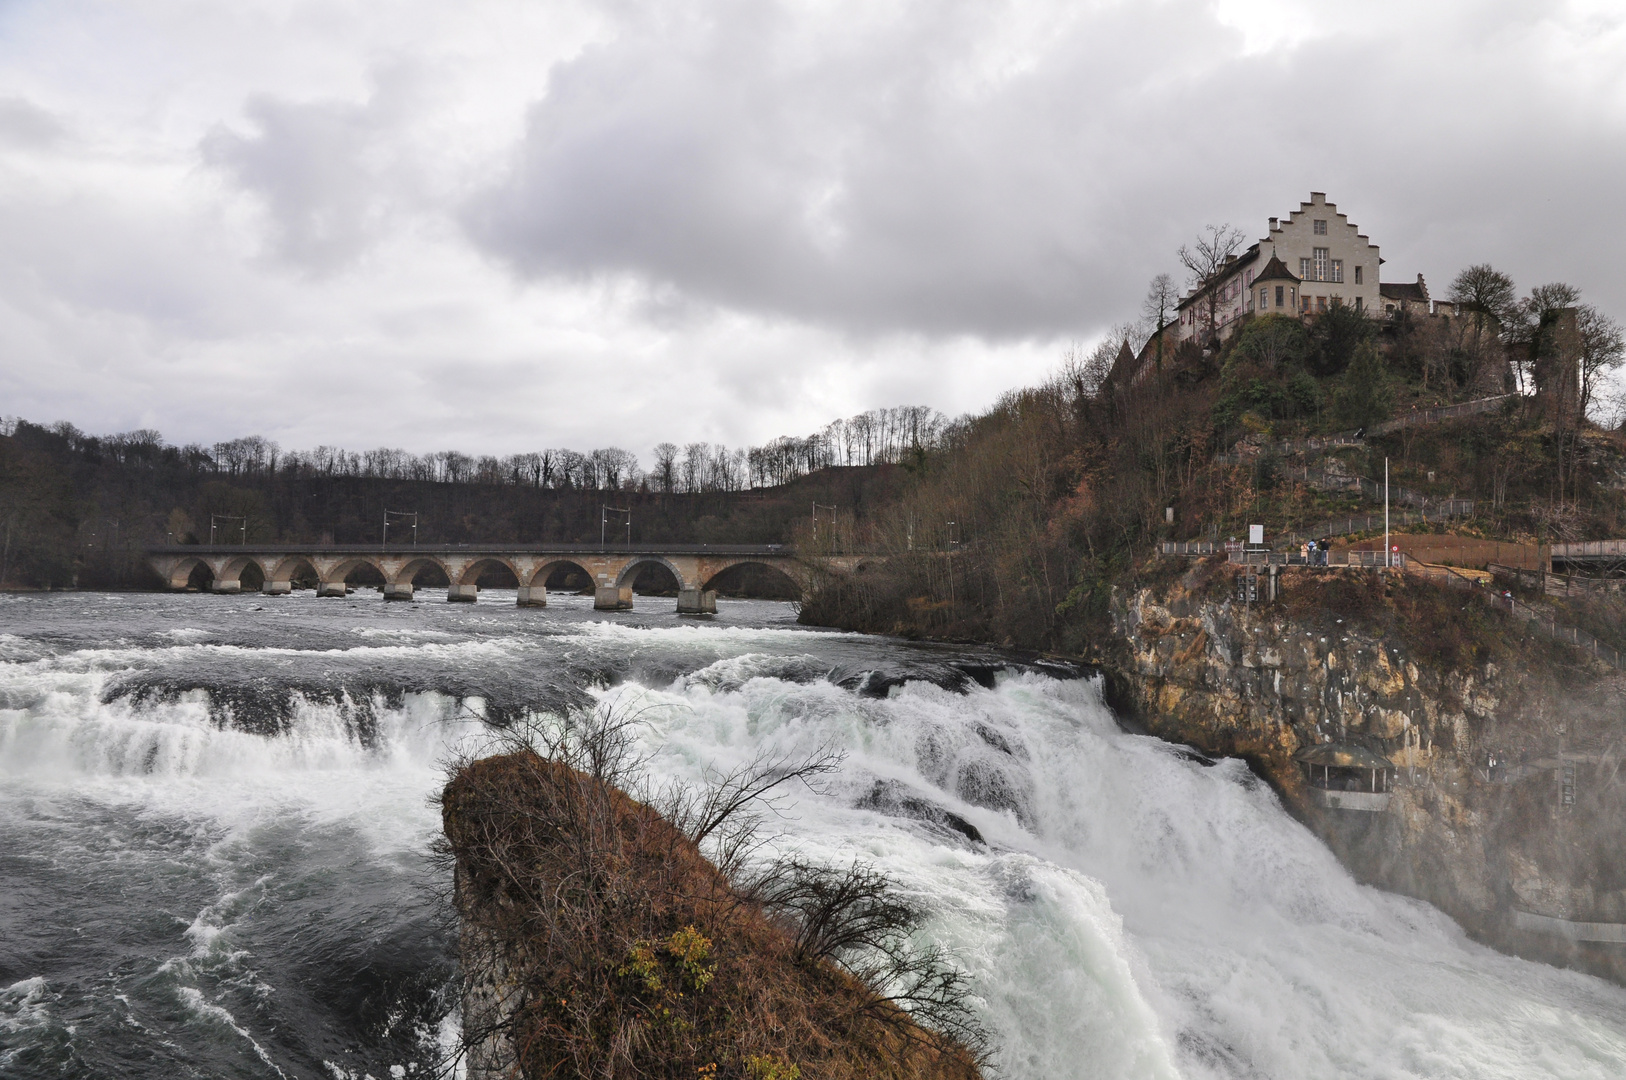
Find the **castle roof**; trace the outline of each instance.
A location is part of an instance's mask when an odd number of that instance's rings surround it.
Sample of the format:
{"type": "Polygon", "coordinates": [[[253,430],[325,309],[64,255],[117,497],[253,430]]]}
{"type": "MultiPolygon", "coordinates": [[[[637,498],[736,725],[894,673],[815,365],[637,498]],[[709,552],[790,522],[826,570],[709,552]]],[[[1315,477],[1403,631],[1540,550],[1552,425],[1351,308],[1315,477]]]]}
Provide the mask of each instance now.
{"type": "Polygon", "coordinates": [[[1425,285],[1420,281],[1416,283],[1380,283],[1379,287],[1380,295],[1383,299],[1410,302],[1422,304],[1428,303],[1429,297],[1425,285]]]}
{"type": "Polygon", "coordinates": [[[1271,280],[1283,280],[1297,284],[1302,280],[1290,271],[1280,258],[1273,254],[1262,270],[1254,279],[1254,284],[1271,280]]]}
{"type": "Polygon", "coordinates": [[[1256,242],[1240,255],[1232,255],[1205,281],[1193,287],[1177,304],[1176,310],[1183,310],[1207,295],[1210,291],[1232,280],[1234,276],[1256,261],[1260,253],[1260,243],[1256,242]]]}

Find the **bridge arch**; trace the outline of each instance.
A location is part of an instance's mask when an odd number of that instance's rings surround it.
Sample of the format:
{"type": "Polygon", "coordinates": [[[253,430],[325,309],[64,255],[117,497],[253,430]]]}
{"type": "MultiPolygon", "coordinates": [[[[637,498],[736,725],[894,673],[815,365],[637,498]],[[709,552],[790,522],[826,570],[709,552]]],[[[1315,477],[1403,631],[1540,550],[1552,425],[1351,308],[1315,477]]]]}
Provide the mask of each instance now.
{"type": "Polygon", "coordinates": [[[286,582],[292,587],[293,582],[300,582],[302,587],[313,587],[321,582],[321,574],[313,562],[303,555],[292,555],[283,558],[274,563],[268,571],[268,580],[272,582],[286,582]]]}
{"type": "MultiPolygon", "coordinates": [[[[563,557],[545,561],[535,572],[527,584],[534,588],[544,588],[556,574],[571,573],[579,576],[579,584],[573,586],[577,591],[591,587],[594,581],[593,575],[581,561],[575,558],[563,557]]],[[[569,584],[560,584],[560,588],[570,588],[569,584]]]]}
{"type": "Polygon", "coordinates": [[[346,559],[335,565],[326,576],[327,581],[333,583],[343,582],[349,585],[351,577],[359,576],[363,579],[356,584],[369,585],[382,585],[388,583],[389,578],[382,565],[376,558],[369,556],[360,556],[346,559]]]}
{"type": "Polygon", "coordinates": [[[483,556],[472,561],[463,567],[461,574],[455,579],[455,583],[462,586],[477,586],[481,576],[493,570],[501,570],[513,578],[515,586],[523,584],[523,577],[510,559],[499,556],[483,556]]]}
{"type": "Polygon", "coordinates": [[[171,569],[168,579],[168,585],[175,590],[186,590],[209,591],[215,579],[214,571],[205,560],[194,556],[178,560],[171,569]]]}
{"type": "Polygon", "coordinates": [[[391,584],[402,586],[417,586],[419,577],[427,573],[433,573],[439,580],[423,582],[428,587],[447,587],[453,582],[453,576],[447,566],[441,559],[431,556],[414,557],[399,568],[391,584]]]}
{"type": "Polygon", "coordinates": [[[725,566],[711,568],[710,576],[700,585],[706,591],[743,592],[748,595],[767,593],[771,598],[800,599],[805,595],[807,584],[805,573],[797,573],[801,566],[782,560],[769,560],[747,557],[729,560],[725,566]]]}
{"type": "Polygon", "coordinates": [[[622,569],[616,581],[617,588],[631,588],[643,570],[651,566],[661,567],[670,574],[678,590],[693,587],[694,582],[686,581],[682,572],[669,559],[660,555],[651,554],[638,556],[630,559],[622,569]]]}
{"type": "Polygon", "coordinates": [[[242,591],[259,591],[267,578],[266,566],[257,558],[252,556],[236,556],[227,559],[222,565],[218,574],[218,580],[222,582],[240,581],[242,591]]]}

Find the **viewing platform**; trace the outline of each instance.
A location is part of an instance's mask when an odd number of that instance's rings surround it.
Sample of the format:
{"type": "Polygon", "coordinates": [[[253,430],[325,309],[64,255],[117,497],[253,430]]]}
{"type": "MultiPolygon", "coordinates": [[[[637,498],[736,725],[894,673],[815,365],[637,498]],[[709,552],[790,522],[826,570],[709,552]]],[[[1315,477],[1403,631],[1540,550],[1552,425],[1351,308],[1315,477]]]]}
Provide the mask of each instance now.
{"type": "Polygon", "coordinates": [[[1307,783],[1312,803],[1328,809],[1377,813],[1386,810],[1391,797],[1390,785],[1395,766],[1387,759],[1362,746],[1350,743],[1333,742],[1310,746],[1295,754],[1294,759],[1305,766],[1307,783]]]}

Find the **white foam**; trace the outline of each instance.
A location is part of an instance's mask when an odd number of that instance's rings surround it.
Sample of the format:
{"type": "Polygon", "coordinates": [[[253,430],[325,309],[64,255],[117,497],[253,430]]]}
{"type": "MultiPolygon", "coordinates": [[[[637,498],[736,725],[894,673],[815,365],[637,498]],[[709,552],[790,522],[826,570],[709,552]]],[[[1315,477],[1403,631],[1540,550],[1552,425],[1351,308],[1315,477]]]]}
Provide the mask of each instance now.
{"type": "Polygon", "coordinates": [[[964,696],[912,682],[883,700],[861,699],[825,683],[798,685],[756,676],[720,693],[699,679],[658,692],[628,685],[603,694],[608,702],[645,711],[651,765],[662,776],[694,781],[706,770],[734,767],[762,747],[800,752],[835,744],[850,756],[828,795],[796,792],[779,842],[834,863],[866,858],[889,872],[934,914],[928,934],[955,949],[978,980],[986,1015],[1002,1043],[1001,1072],[1010,1077],[1100,1076],[1607,1077],[1626,1073],[1626,991],[1595,979],[1505,957],[1468,941],[1456,926],[1430,907],[1358,885],[1237,761],[1204,768],[1155,740],[1121,733],[1090,684],[1020,674],[964,696]],[[991,843],[981,848],[927,825],[851,808],[875,776],[895,780],[975,825],[991,843]]]}
{"type": "Polygon", "coordinates": [[[230,1011],[206,1000],[202,992],[196,988],[183,986],[176,989],[177,997],[185,1008],[200,1019],[227,1027],[245,1041],[264,1064],[286,1080],[287,1075],[275,1062],[268,1053],[236,1019],[230,1011]]]}
{"type": "MultiPolygon", "coordinates": [[[[1474,944],[1432,908],[1358,885],[1237,761],[1204,768],[1157,741],[1120,732],[1092,684],[1018,674],[963,695],[912,682],[877,701],[820,680],[795,682],[818,663],[818,637],[801,631],[689,625],[654,630],[603,621],[565,626],[556,646],[514,636],[468,642],[370,636],[358,649],[390,662],[442,664],[467,671],[585,642],[717,658],[669,687],[619,686],[599,694],[612,707],[640,710],[652,779],[694,782],[769,750],[803,754],[836,745],[849,757],[824,794],[791,790],[776,843],[834,863],[866,858],[892,874],[931,915],[924,933],[962,957],[1000,1044],[1004,1077],[1608,1077],[1626,1074],[1626,992],[1595,979],[1505,957],[1474,944]],[[878,779],[892,782],[972,824],[989,842],[979,846],[937,826],[854,806],[878,779]]],[[[339,826],[357,831],[380,857],[425,851],[439,824],[428,798],[442,782],[442,762],[489,739],[470,710],[439,694],[410,694],[395,708],[376,702],[377,742],[364,746],[335,705],[301,701],[286,735],[269,737],[215,728],[201,693],[139,705],[101,700],[109,684],[155,652],[118,648],[13,662],[0,668],[0,782],[41,813],[70,813],[73,799],[160,812],[207,824],[213,853],[258,825],[339,826]]],[[[230,964],[230,928],[259,885],[229,887],[188,926],[185,965],[230,964]]],[[[168,662],[276,652],[202,643],[160,649],[168,662]]],[[[239,1027],[200,995],[187,999],[200,1016],[239,1027]]],[[[35,1000],[22,982],[0,993],[0,1002],[35,1000]]],[[[284,650],[293,662],[323,663],[321,654],[284,650]]]]}

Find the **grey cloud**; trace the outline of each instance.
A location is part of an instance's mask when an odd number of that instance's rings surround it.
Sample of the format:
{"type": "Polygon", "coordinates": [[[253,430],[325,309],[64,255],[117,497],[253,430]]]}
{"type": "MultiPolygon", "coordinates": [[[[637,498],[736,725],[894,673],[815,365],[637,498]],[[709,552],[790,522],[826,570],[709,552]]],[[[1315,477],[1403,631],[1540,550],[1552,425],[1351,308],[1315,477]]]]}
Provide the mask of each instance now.
{"type": "MultiPolygon", "coordinates": [[[[464,216],[474,241],[527,276],[630,272],[727,306],[865,329],[1027,336],[1076,328],[1102,296],[1121,291],[1122,252],[1144,228],[1112,194],[1137,184],[1171,193],[1176,178],[1150,175],[1106,114],[1145,123],[1140,144],[1164,123],[1156,91],[1130,101],[1102,62],[1142,27],[1107,19],[1067,29],[1022,71],[984,72],[997,22],[981,4],[928,5],[878,30],[800,43],[805,25],[776,9],[734,10],[700,26],[660,25],[658,35],[635,30],[556,69],[548,96],[536,105],[509,175],[472,204],[464,216]]],[[[1175,52],[1201,46],[1200,35],[1177,30],[1170,37],[1175,52]]]]}
{"type": "Polygon", "coordinates": [[[56,116],[25,98],[15,97],[0,97],[0,143],[21,147],[48,148],[66,137],[66,129],[56,116]]]}
{"type": "MultiPolygon", "coordinates": [[[[751,4],[688,20],[635,10],[617,37],[556,68],[506,174],[463,211],[472,241],[526,279],[624,274],[721,306],[852,330],[974,334],[991,340],[1088,332],[1131,313],[1147,277],[1172,268],[1174,249],[1204,222],[1230,219],[1254,234],[1313,190],[1326,190],[1396,255],[1476,261],[1509,249],[1496,235],[1529,234],[1533,215],[1519,195],[1544,185],[1597,206],[1617,155],[1597,130],[1601,118],[1618,137],[1621,120],[1598,106],[1549,122],[1550,111],[1572,95],[1507,43],[1535,30],[1541,13],[1509,9],[1492,29],[1466,26],[1454,42],[1437,37],[1451,20],[1416,25],[1410,34],[1319,37],[1297,48],[1245,56],[1207,4],[1111,5],[1071,21],[1059,5],[1035,32],[1005,47],[1018,7],[936,2],[902,6],[896,18],[863,27],[811,26],[781,6],[751,4]],[[1485,215],[1444,251],[1426,251],[1416,238],[1471,207],[1485,215]],[[1519,137],[1564,166],[1556,176],[1519,150],[1519,137]]],[[[1619,278],[1600,258],[1578,250],[1571,273],[1619,278]]],[[[1448,273],[1456,264],[1405,269],[1448,273]]]]}
{"type": "Polygon", "coordinates": [[[340,101],[297,102],[264,94],[250,98],[243,110],[256,131],[246,136],[221,125],[205,136],[200,147],[203,159],[262,200],[270,216],[272,248],[280,258],[315,272],[330,272],[352,261],[379,235],[390,218],[393,198],[409,181],[406,157],[393,149],[389,136],[411,118],[416,92],[415,80],[405,70],[386,73],[370,100],[362,104],[340,101]]]}

